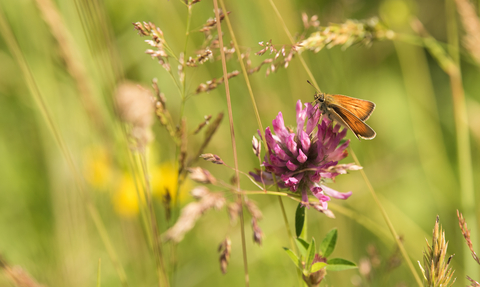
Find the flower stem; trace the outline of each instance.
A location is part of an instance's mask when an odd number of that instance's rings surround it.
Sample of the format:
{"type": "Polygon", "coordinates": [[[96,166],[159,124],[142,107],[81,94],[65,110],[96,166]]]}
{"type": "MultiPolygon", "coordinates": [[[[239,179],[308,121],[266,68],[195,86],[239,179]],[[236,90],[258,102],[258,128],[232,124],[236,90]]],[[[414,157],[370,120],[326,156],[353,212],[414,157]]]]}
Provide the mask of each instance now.
{"type": "MultiPolygon", "coordinates": [[[[266,138],[265,140],[264,131],[260,118],[259,112],[256,103],[252,88],[249,80],[247,71],[241,55],[240,49],[229,18],[228,13],[225,13],[225,20],[232,38],[236,52],[242,71],[249,93],[251,101],[255,114],[259,130],[262,136],[262,141],[265,147],[267,147],[266,138]]],[[[291,248],[298,251],[289,225],[288,220],[284,206],[281,196],[278,197],[278,198],[284,221],[285,226],[290,242],[291,248]]],[[[220,4],[223,10],[223,11],[227,11],[223,0],[220,0],[220,4]]],[[[279,191],[278,185],[276,185],[277,191],[280,194],[284,194],[279,191]]],[[[275,183],[277,182],[274,173],[273,175],[273,179],[275,183]]],[[[270,156],[266,158],[270,163],[270,156]]]]}
{"type": "MultiPolygon", "coordinates": [[[[232,108],[230,94],[229,86],[228,75],[226,64],[226,59],[224,49],[223,39],[218,4],[218,0],[213,0],[215,16],[217,21],[216,20],[216,25],[218,34],[220,51],[222,61],[222,65],[226,95],[229,119],[230,130],[231,138],[234,160],[237,188],[237,190],[240,190],[240,182],[238,168],[238,160],[235,139],[232,108]]],[[[238,195],[237,201],[241,204],[242,208],[240,210],[239,215],[241,228],[242,248],[244,268],[245,278],[245,285],[248,287],[249,285],[248,260],[247,261],[246,244],[245,234],[244,217],[243,209],[244,203],[244,199],[242,195],[238,195]]],[[[229,14],[225,12],[225,15],[229,14]]]]}
{"type": "MultiPolygon", "coordinates": [[[[375,191],[368,178],[363,168],[360,171],[368,188],[388,227],[396,242],[403,257],[414,277],[419,287],[423,287],[422,282],[413,265],[399,237],[384,208],[378,198],[375,191]]],[[[349,152],[354,160],[356,164],[360,166],[360,163],[353,150],[350,146],[349,148],[349,152]]]]}

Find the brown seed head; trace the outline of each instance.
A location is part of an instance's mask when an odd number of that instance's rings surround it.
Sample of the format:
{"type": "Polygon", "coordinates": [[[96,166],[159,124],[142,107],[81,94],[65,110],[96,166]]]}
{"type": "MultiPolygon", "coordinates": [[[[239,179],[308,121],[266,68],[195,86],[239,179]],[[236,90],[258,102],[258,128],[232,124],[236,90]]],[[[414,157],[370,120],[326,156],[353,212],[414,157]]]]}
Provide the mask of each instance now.
{"type": "Polygon", "coordinates": [[[213,193],[209,191],[206,187],[200,187],[195,189],[191,193],[196,193],[199,198],[199,202],[193,202],[187,205],[182,209],[181,214],[174,226],[169,229],[164,233],[163,237],[166,242],[171,240],[175,242],[179,242],[183,239],[185,234],[194,227],[196,221],[200,218],[202,214],[211,209],[219,209],[223,207],[226,201],[224,197],[221,193],[213,193]]]}
{"type": "Polygon", "coordinates": [[[151,131],[151,126],[153,123],[154,107],[151,94],[145,89],[132,83],[126,82],[119,85],[115,94],[115,99],[119,116],[123,121],[131,126],[130,134],[137,142],[137,147],[139,148],[143,147],[154,138],[151,131]]]}
{"type": "Polygon", "coordinates": [[[220,257],[219,259],[220,263],[220,267],[223,274],[226,274],[229,261],[231,252],[231,240],[227,236],[224,241],[219,245],[218,252],[220,252],[220,257]]]}
{"type": "Polygon", "coordinates": [[[217,164],[224,164],[223,160],[217,155],[209,153],[210,154],[202,154],[200,157],[207,161],[217,164]]]}
{"type": "Polygon", "coordinates": [[[195,167],[193,168],[189,168],[188,170],[190,174],[190,178],[195,181],[200,183],[207,184],[214,184],[216,183],[216,179],[206,170],[200,167],[195,167]]]}

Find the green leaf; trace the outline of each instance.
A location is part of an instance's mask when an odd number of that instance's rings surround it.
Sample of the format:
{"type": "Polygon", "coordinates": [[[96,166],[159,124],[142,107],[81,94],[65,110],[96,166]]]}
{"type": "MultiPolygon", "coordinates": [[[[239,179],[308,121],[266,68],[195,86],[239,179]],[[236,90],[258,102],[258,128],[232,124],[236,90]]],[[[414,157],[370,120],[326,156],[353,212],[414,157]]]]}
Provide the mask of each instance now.
{"type": "Polygon", "coordinates": [[[298,268],[301,270],[300,266],[299,265],[300,262],[298,256],[291,250],[289,248],[283,247],[283,248],[287,253],[287,254],[297,267],[298,268]]]}
{"type": "Polygon", "coordinates": [[[315,256],[316,248],[315,240],[316,239],[312,238],[312,241],[308,249],[307,253],[308,255],[307,254],[306,266],[305,264],[307,270],[311,268],[310,267],[315,256]]]}
{"type": "Polygon", "coordinates": [[[327,261],[328,265],[326,267],[327,270],[332,271],[340,271],[350,269],[357,268],[356,264],[347,260],[340,258],[334,258],[327,261]]]}
{"type": "Polygon", "coordinates": [[[303,239],[301,238],[296,238],[296,243],[302,256],[305,257],[307,256],[307,251],[309,247],[310,244],[303,239]]]}
{"type": "Polygon", "coordinates": [[[327,263],[323,262],[318,262],[314,264],[313,264],[311,268],[310,272],[313,273],[318,271],[324,267],[327,266],[327,263]]]}
{"type": "Polygon", "coordinates": [[[327,257],[330,256],[334,249],[336,244],[337,238],[337,229],[335,228],[328,232],[326,236],[321,243],[319,249],[323,257],[327,257]]]}
{"type": "Polygon", "coordinates": [[[299,237],[301,236],[305,221],[305,206],[301,206],[303,205],[300,203],[299,203],[296,210],[295,219],[295,224],[296,236],[299,237]]]}

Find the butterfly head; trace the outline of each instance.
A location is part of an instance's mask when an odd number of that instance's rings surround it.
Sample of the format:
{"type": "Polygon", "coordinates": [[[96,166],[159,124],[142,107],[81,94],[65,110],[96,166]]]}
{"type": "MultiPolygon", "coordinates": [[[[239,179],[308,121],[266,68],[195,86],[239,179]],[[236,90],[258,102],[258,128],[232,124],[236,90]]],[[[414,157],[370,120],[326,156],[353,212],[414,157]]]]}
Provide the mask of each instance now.
{"type": "Polygon", "coordinates": [[[316,102],[322,104],[325,100],[325,94],[323,93],[316,93],[314,96],[315,103],[316,102]]]}

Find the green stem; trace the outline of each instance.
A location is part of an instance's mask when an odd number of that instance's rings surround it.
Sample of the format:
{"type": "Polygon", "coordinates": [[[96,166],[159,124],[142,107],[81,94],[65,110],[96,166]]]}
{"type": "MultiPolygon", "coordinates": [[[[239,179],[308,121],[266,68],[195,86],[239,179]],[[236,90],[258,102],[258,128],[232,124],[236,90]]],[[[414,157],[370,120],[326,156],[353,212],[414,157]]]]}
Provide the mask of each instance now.
{"type": "MultiPolygon", "coordinates": [[[[229,86],[228,75],[226,64],[226,59],[224,49],[223,38],[220,18],[218,4],[218,0],[213,0],[215,16],[217,21],[216,20],[216,24],[219,41],[220,52],[222,60],[222,68],[223,72],[227,103],[229,119],[230,131],[233,153],[237,187],[237,190],[240,190],[240,179],[238,170],[238,160],[235,139],[232,108],[229,86]]],[[[244,218],[243,208],[244,204],[244,198],[242,195],[238,195],[237,200],[241,204],[242,208],[240,210],[239,214],[241,229],[242,248],[243,258],[245,277],[245,285],[248,287],[249,285],[249,280],[248,263],[246,249],[244,218]]],[[[227,16],[226,10],[224,10],[227,16]]]]}
{"type": "Polygon", "coordinates": [[[123,286],[128,286],[127,279],[123,268],[120,263],[112,243],[111,242],[104,224],[95,206],[92,202],[83,186],[83,181],[80,174],[75,165],[72,156],[69,151],[59,130],[54,122],[36,82],[32,72],[8,24],[5,20],[4,14],[0,5],[0,32],[3,36],[10,51],[19,65],[31,94],[40,112],[55,140],[74,178],[82,199],[86,206],[90,216],[95,225],[115,269],[123,286]]]}
{"type": "Polygon", "coordinates": [[[150,215],[150,220],[154,245],[153,249],[155,253],[155,257],[157,265],[157,270],[159,283],[159,287],[166,286],[170,286],[164,263],[162,248],[162,243],[159,234],[157,222],[153,205],[152,194],[148,170],[146,162],[145,150],[139,154],[140,160],[140,166],[144,176],[145,190],[144,188],[145,197],[149,211],[150,215]]]}
{"type": "MultiPolygon", "coordinates": [[[[292,44],[295,44],[294,38],[292,36],[284,20],[276,6],[273,0],[269,0],[269,2],[280,21],[284,30],[292,44]]],[[[318,91],[321,92],[321,90],[313,75],[311,71],[308,67],[302,55],[298,53],[297,55],[300,60],[301,63],[308,75],[313,84],[318,91]]]]}
{"type": "MultiPolygon", "coordinates": [[[[423,287],[423,284],[410,259],[392,223],[391,222],[389,217],[378,198],[375,191],[368,178],[363,168],[360,171],[369,190],[387,225],[396,242],[403,257],[415,279],[419,287],[423,287]]],[[[353,158],[356,164],[360,166],[360,163],[353,150],[350,146],[349,151],[353,158]]]]}
{"type": "MultiPolygon", "coordinates": [[[[478,241],[478,224],[476,216],[476,204],[472,166],[470,141],[464,89],[463,88],[459,57],[459,41],[456,14],[456,9],[454,0],[446,0],[447,33],[449,46],[449,55],[456,64],[456,68],[446,72],[450,78],[450,83],[452,92],[454,115],[455,122],[458,160],[458,168],[460,183],[461,200],[462,212],[471,229],[470,231],[471,237],[478,241]]],[[[467,274],[478,274],[478,266],[471,264],[470,251],[468,247],[464,244],[463,254],[465,270],[467,274]]]]}
{"type": "Polygon", "coordinates": [[[188,40],[190,33],[190,28],[192,12],[192,5],[187,5],[188,9],[187,20],[185,37],[184,52],[183,50],[184,59],[182,64],[183,68],[184,77],[182,85],[182,97],[180,113],[180,120],[183,116],[186,97],[186,70],[185,72],[187,58],[186,60],[188,40]]]}
{"type": "MultiPolygon", "coordinates": [[[[229,18],[228,13],[225,13],[225,20],[232,38],[236,52],[242,71],[247,87],[255,115],[258,127],[262,136],[262,140],[264,147],[268,147],[266,141],[264,134],[264,130],[260,118],[259,112],[256,103],[252,88],[249,80],[247,71],[244,63],[242,57],[238,43],[229,18]]],[[[289,225],[288,220],[283,202],[280,195],[278,198],[285,226],[290,243],[292,249],[298,251],[289,225]]],[[[219,0],[223,11],[227,11],[223,0],[219,0]]],[[[279,191],[279,188],[277,184],[275,184],[279,194],[284,194],[279,191]]],[[[275,183],[277,182],[275,175],[273,173],[273,179],[275,183]]],[[[270,156],[266,158],[270,163],[270,156]]]]}

